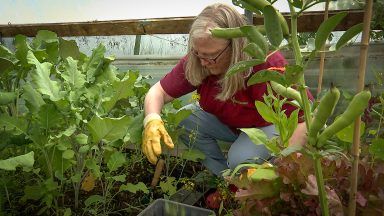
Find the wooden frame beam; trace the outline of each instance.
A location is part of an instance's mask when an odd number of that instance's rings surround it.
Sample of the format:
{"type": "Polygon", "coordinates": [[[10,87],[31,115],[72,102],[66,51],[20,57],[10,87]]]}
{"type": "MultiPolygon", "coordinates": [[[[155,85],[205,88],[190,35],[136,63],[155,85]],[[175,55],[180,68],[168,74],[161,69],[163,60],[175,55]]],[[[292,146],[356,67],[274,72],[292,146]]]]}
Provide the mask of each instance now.
{"type": "MultiPolygon", "coordinates": [[[[12,37],[18,34],[34,37],[39,30],[49,30],[55,32],[60,36],[100,36],[123,35],[134,35],[157,34],[188,34],[190,26],[192,23],[195,17],[178,17],[176,18],[141,19],[135,20],[125,20],[103,21],[84,22],[58,23],[20,24],[15,25],[11,24],[5,25],[0,25],[0,35],[3,37],[12,37]]],[[[298,32],[315,32],[323,20],[323,11],[317,11],[315,12],[307,12],[300,16],[298,22],[298,32]]],[[[347,30],[352,26],[363,21],[364,12],[360,10],[348,10],[348,14],[338,26],[335,30],[347,30]]],[[[263,24],[263,18],[260,16],[254,16],[253,19],[255,25],[263,24]]],[[[290,18],[289,14],[283,14],[289,25],[290,23],[290,18]]],[[[329,16],[333,15],[341,11],[331,11],[329,16]]]]}

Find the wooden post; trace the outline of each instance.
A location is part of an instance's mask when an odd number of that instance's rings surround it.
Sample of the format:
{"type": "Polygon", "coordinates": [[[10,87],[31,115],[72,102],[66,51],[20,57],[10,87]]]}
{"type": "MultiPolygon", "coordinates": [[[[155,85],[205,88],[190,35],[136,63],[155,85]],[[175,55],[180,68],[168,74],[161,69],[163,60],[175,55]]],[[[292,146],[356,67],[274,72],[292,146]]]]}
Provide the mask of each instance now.
{"type": "MultiPolygon", "coordinates": [[[[321,92],[322,86],[323,76],[324,72],[325,58],[325,45],[323,45],[321,49],[320,58],[320,65],[319,70],[318,83],[317,94],[316,98],[319,99],[319,96],[321,92]]],[[[325,6],[324,21],[328,19],[328,18],[329,12],[328,14],[329,8],[329,0],[327,0],[325,6]]]]}
{"type": "MultiPolygon", "coordinates": [[[[353,143],[351,151],[352,159],[352,167],[350,179],[351,183],[350,192],[348,211],[347,215],[351,216],[355,216],[356,212],[356,199],[358,179],[359,149],[360,151],[360,129],[361,117],[359,117],[355,120],[354,127],[353,143]]],[[[360,63],[359,68],[358,81],[357,92],[361,92],[364,88],[367,57],[369,42],[370,24],[372,13],[372,0],[366,0],[365,10],[364,17],[363,26],[364,24],[362,35],[360,51],[360,63]]]]}

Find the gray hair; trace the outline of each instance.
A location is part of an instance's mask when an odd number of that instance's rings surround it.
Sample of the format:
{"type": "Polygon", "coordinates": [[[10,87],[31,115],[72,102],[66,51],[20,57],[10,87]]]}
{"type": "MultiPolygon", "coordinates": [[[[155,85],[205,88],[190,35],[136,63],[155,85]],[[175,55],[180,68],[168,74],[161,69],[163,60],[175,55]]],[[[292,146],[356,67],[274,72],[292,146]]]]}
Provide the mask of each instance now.
{"type": "MultiPolygon", "coordinates": [[[[245,16],[241,15],[234,7],[220,3],[216,3],[206,7],[196,18],[191,27],[189,34],[189,50],[192,46],[192,39],[198,37],[213,37],[210,32],[210,29],[217,28],[230,28],[239,27],[247,24],[245,16]]],[[[228,77],[223,77],[219,82],[222,91],[216,96],[216,99],[223,101],[230,99],[237,91],[245,88],[245,79],[250,73],[251,69],[228,77]]],[[[188,58],[185,70],[187,80],[193,85],[196,86],[200,85],[202,82],[209,74],[208,70],[201,66],[201,61],[194,55],[188,55],[188,58]]],[[[247,42],[245,38],[235,38],[231,40],[231,53],[230,66],[240,61],[246,60],[250,58],[243,51],[244,46],[245,48],[247,42]]]]}

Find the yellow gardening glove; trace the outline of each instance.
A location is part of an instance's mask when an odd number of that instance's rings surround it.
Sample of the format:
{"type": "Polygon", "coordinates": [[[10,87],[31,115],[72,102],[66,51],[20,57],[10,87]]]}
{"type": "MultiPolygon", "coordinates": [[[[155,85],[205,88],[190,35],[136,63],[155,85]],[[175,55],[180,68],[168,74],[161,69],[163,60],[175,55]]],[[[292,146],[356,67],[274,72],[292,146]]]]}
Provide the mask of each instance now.
{"type": "Polygon", "coordinates": [[[165,128],[164,123],[161,118],[158,114],[153,113],[146,116],[144,120],[144,130],[142,148],[143,153],[147,156],[148,160],[153,164],[156,164],[158,157],[162,152],[160,141],[161,137],[168,148],[174,149],[174,145],[171,138],[165,128]]]}

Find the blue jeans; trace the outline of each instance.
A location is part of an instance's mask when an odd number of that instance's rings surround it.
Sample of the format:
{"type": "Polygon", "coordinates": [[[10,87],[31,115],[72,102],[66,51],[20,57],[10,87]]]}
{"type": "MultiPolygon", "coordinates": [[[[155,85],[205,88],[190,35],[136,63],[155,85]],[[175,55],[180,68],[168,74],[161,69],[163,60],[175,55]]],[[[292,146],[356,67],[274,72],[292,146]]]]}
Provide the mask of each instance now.
{"type": "MultiPolygon", "coordinates": [[[[195,148],[203,152],[206,157],[202,162],[205,167],[217,176],[221,176],[222,171],[229,168],[233,170],[238,165],[245,162],[256,163],[262,163],[270,158],[270,153],[264,145],[262,144],[257,145],[251,141],[247,134],[241,131],[240,135],[234,133],[230,128],[221,122],[213,115],[204,111],[196,104],[190,104],[182,108],[192,110],[192,114],[181,122],[179,126],[185,129],[186,133],[182,133],[179,138],[185,145],[191,148],[195,148]],[[232,143],[228,152],[227,160],[225,157],[217,142],[218,140],[232,143]]],[[[264,131],[269,138],[276,136],[274,124],[269,126],[258,128],[264,131]]]]}

